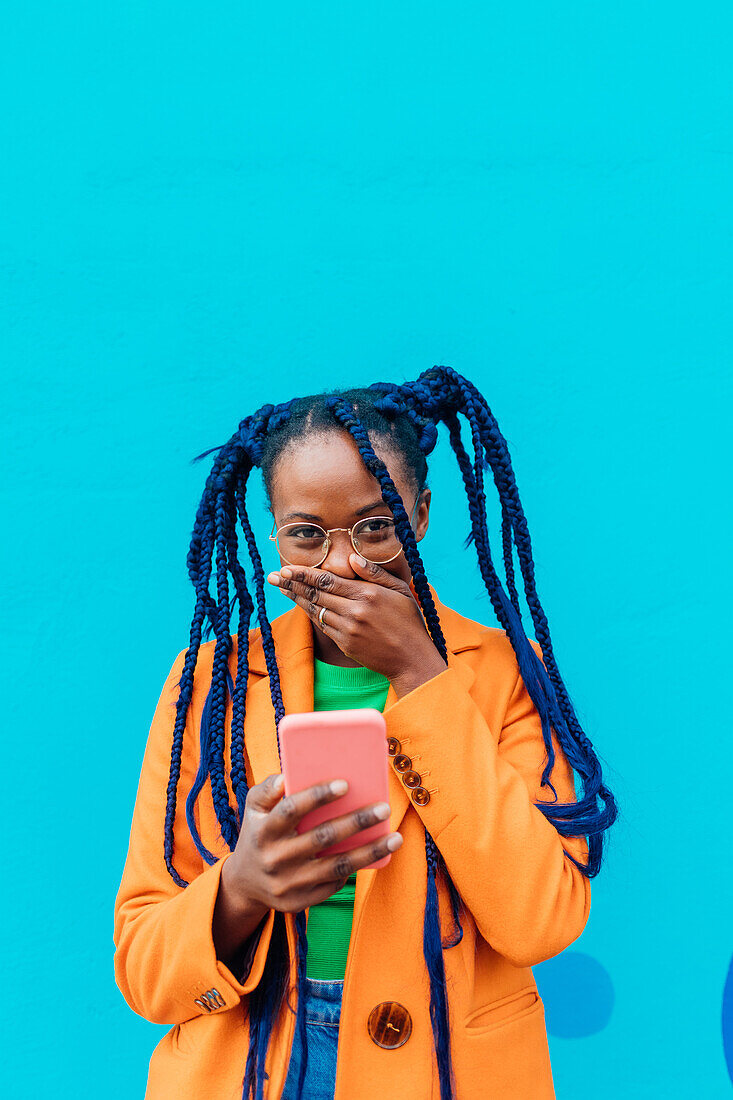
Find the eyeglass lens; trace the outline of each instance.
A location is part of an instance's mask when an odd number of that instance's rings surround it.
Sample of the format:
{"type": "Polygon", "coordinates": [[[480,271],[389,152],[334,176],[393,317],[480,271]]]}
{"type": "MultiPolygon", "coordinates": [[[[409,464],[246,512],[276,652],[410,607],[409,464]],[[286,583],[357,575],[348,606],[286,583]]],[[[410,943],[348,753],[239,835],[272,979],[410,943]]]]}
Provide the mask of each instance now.
{"type": "MultiPolygon", "coordinates": [[[[314,565],[323,559],[327,551],[327,535],[325,530],[314,524],[303,523],[281,527],[276,535],[278,547],[282,557],[291,564],[314,565]]],[[[402,548],[393,520],[385,517],[368,517],[356,523],[352,532],[353,542],[358,553],[368,560],[376,563],[385,562],[396,556],[402,548]]]]}

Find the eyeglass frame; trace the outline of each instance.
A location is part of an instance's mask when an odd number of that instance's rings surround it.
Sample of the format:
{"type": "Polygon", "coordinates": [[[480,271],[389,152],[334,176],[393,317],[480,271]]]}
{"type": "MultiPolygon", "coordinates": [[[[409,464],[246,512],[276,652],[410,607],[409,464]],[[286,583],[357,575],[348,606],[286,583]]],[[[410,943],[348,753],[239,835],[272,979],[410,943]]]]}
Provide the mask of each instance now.
{"type": "MultiPolygon", "coordinates": [[[[369,519],[387,519],[394,522],[394,516],[375,515],[377,516],[364,516],[349,528],[338,528],[326,529],[311,521],[303,520],[284,525],[276,530],[276,519],[273,523],[273,530],[269,536],[269,541],[277,541],[277,537],[282,529],[292,526],[311,525],[325,532],[325,538],[324,543],[328,545],[321,560],[308,568],[319,568],[328,555],[331,547],[330,533],[340,531],[347,531],[354,551],[372,564],[382,565],[396,559],[404,550],[403,545],[398,552],[390,558],[379,562],[374,562],[359,550],[354,543],[353,534],[353,528],[369,519]]],[[[418,503],[422,495],[421,489],[417,497],[409,519],[410,527],[418,503]]],[[[287,564],[295,566],[303,563],[293,563],[288,561],[281,552],[278,543],[278,551],[287,564]]]]}

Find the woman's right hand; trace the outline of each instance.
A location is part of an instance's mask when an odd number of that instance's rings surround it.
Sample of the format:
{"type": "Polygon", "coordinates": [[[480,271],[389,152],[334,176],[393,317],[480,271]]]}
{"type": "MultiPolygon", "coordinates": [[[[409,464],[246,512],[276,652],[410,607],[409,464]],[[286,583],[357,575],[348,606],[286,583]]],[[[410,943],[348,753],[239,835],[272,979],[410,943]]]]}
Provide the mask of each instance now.
{"type": "Polygon", "coordinates": [[[331,783],[320,784],[284,797],[282,776],[274,774],[250,789],[246,798],[244,819],[235,850],[229,858],[229,881],[242,900],[284,912],[296,912],[324,901],[342,887],[350,875],[398,849],[402,842],[400,833],[392,833],[346,852],[322,856],[324,849],[389,817],[390,809],[388,803],[373,803],[320,824],[299,835],[295,827],[308,812],[341,798],[346,791],[346,783],[340,791],[331,783]]]}

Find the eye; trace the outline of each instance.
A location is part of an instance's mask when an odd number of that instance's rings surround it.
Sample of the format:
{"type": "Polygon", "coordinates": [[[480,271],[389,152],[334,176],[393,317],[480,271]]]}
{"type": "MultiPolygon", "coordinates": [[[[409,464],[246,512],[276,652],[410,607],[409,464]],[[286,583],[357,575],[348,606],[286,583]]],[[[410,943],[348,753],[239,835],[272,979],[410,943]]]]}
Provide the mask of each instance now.
{"type": "Polygon", "coordinates": [[[290,528],[286,533],[287,537],[310,541],[323,541],[326,537],[325,531],[317,526],[306,524],[290,528]]]}
{"type": "Polygon", "coordinates": [[[377,518],[364,520],[359,528],[359,532],[370,534],[381,532],[394,528],[394,521],[383,517],[375,517],[377,518]]]}

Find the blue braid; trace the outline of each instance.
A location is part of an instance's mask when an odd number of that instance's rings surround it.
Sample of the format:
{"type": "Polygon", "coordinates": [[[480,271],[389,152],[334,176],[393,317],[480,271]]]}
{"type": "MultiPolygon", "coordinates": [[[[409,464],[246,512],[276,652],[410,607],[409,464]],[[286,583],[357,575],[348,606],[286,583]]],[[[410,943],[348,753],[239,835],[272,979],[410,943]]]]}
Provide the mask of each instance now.
{"type": "Polygon", "coordinates": [[[506,504],[502,501],[502,536],[503,558],[507,583],[511,600],[517,614],[521,619],[521,611],[518,593],[516,588],[513,558],[513,531],[510,514],[506,504]]]}
{"type": "MultiPolygon", "coordinates": [[[[248,678],[248,646],[238,645],[236,687],[232,681],[227,662],[226,671],[228,692],[233,704],[233,711],[231,727],[231,753],[232,757],[231,778],[238,806],[237,835],[241,826],[247,793],[246,768],[244,761],[244,703],[248,678]]],[[[195,823],[194,808],[197,798],[211,771],[212,761],[211,719],[216,678],[213,674],[213,682],[204,706],[201,719],[199,768],[186,801],[186,814],[189,830],[200,853],[208,864],[214,864],[217,859],[202,843],[195,823]]],[[[247,589],[246,576],[238,560],[236,527],[232,522],[226,532],[227,550],[227,566],[233,575],[239,606],[238,638],[247,637],[254,605],[247,589]]],[[[246,482],[247,470],[242,476],[246,482]]]]}
{"type": "MultiPolygon", "coordinates": [[[[276,720],[276,731],[278,754],[280,758],[279,724],[285,712],[271,626],[266,613],[264,588],[265,578],[264,571],[244,502],[243,493],[239,501],[240,521],[245,534],[253,566],[258,608],[258,615],[266,664],[269,673],[271,694],[276,720]]],[[[299,1095],[307,1063],[305,999],[301,992],[305,989],[307,946],[305,911],[299,911],[295,918],[297,938],[297,986],[298,990],[296,1028],[304,1054],[301,1064],[299,1080],[299,1095]]],[[[262,1012],[270,1025],[265,1027],[265,1019],[259,1019],[250,1041],[250,1057],[256,1050],[257,1074],[255,1100],[262,1100],[264,1084],[264,1064],[271,1026],[274,1006],[271,997],[263,1006],[262,1012]]]]}
{"type": "Polygon", "coordinates": [[[216,544],[217,614],[215,618],[216,639],[213,662],[211,690],[212,697],[211,712],[212,718],[210,740],[210,775],[213,801],[222,836],[231,851],[235,849],[238,835],[235,816],[229,801],[229,796],[225,780],[225,717],[227,696],[226,673],[232,648],[232,641],[229,625],[231,613],[229,598],[229,573],[227,567],[227,545],[226,532],[231,522],[231,510],[228,502],[230,477],[223,475],[217,488],[215,510],[216,544]]]}
{"type": "MultiPolygon", "coordinates": [[[[195,845],[205,861],[213,864],[217,860],[201,841],[195,821],[195,803],[207,779],[211,775],[212,796],[223,839],[232,851],[236,845],[248,791],[244,749],[249,627],[255,604],[247,588],[246,575],[238,561],[235,522],[238,513],[253,568],[258,617],[274,709],[279,752],[279,722],[285,713],[272,633],[265,606],[265,574],[246,510],[246,483],[251,468],[260,460],[266,435],[289,419],[291,401],[278,407],[267,405],[241,423],[236,435],[218,451],[199,506],[187,560],[189,574],[198,595],[179,686],[166,811],[164,846],[166,865],[177,886],[189,885],[172,866],[173,826],[186,716],[193,692],[193,675],[207,618],[216,635],[211,685],[204,705],[200,727],[200,754],[198,771],[186,802],[186,819],[195,845]],[[231,610],[228,576],[231,571],[239,604],[239,624],[236,685],[232,680],[228,665],[233,643],[229,629],[231,610]],[[232,810],[225,781],[224,758],[227,691],[232,699],[232,751],[231,778],[237,804],[237,815],[232,810]],[[214,550],[216,565],[216,601],[209,591],[214,550]]],[[[250,1042],[245,1068],[243,1096],[264,1100],[266,1053],[277,1007],[278,993],[287,971],[287,957],[272,965],[268,957],[261,982],[249,998],[250,1042]]],[[[295,916],[298,939],[298,990],[304,987],[307,946],[304,911],[295,916]]],[[[297,1027],[305,1044],[304,999],[299,996],[297,1027]]],[[[211,450],[193,459],[197,462],[211,450]]]]}
{"type": "Polygon", "coordinates": [[[164,829],[164,858],[168,871],[177,886],[186,887],[189,883],[181,877],[173,865],[173,831],[177,801],[177,787],[180,776],[183,738],[187,713],[193,693],[194,671],[202,638],[202,625],[212,602],[208,592],[208,583],[211,570],[211,553],[213,546],[212,526],[204,518],[204,501],[202,500],[197,517],[196,526],[188,558],[197,596],[195,608],[190,630],[189,646],[184,659],[184,665],[178,684],[179,689],[172,742],[171,763],[168,785],[164,829]]]}
{"type": "Polygon", "coordinates": [[[417,381],[401,386],[423,415],[444,420],[449,427],[458,412],[462,412],[471,424],[474,443],[479,449],[473,471],[462,460],[455,444],[457,437],[454,430],[451,437],[466,487],[480,570],[500,622],[513,643],[521,675],[540,716],[548,758],[542,777],[542,785],[549,785],[548,780],[555,759],[550,730],[553,725],[568,760],[583,778],[585,798],[572,803],[560,804],[536,803],[562,836],[588,836],[589,862],[583,865],[566,853],[579,870],[593,878],[601,868],[604,833],[618,816],[614,796],[602,782],[600,764],[591,743],[580,726],[555,661],[547,620],[536,593],[530,537],[514,479],[508,447],[484,398],[474,386],[450,368],[437,367],[423,373],[417,381]],[[522,571],[527,599],[545,664],[526,640],[517,599],[508,599],[491,563],[485,514],[485,499],[474,474],[484,459],[485,450],[502,503],[504,528],[511,527],[522,571]],[[600,812],[597,807],[597,795],[606,804],[600,812]]]}
{"type": "MultiPolygon", "coordinates": [[[[551,686],[543,685],[552,710],[559,721],[558,735],[572,765],[579,771],[584,781],[585,797],[577,802],[551,808],[547,815],[563,835],[573,835],[573,825],[591,833],[589,847],[589,866],[599,868],[602,843],[602,832],[616,817],[615,801],[609,791],[602,785],[600,765],[589,741],[581,728],[556,664],[551,642],[547,620],[536,591],[530,536],[516,486],[506,443],[485,401],[470,384],[462,380],[463,385],[477,394],[477,410],[481,425],[481,434],[490,457],[495,456],[495,482],[510,515],[515,533],[518,553],[522,567],[526,594],[537,637],[542,649],[551,686]],[[599,815],[596,810],[596,794],[607,804],[605,811],[599,815]]],[[[539,678],[544,681],[543,667],[535,655],[539,678]]],[[[551,770],[552,761],[548,760],[543,777],[543,781],[551,770]]],[[[548,713],[547,721],[548,727],[551,717],[548,713]]]]}
{"type": "Polygon", "coordinates": [[[438,1069],[441,1100],[453,1100],[456,1089],[451,1050],[449,1024],[449,1010],[441,936],[437,883],[439,862],[439,852],[430,834],[425,829],[427,873],[427,889],[423,928],[423,948],[430,985],[430,1017],[438,1069]]]}
{"type": "MultiPolygon", "coordinates": [[[[478,553],[480,569],[488,590],[491,594],[499,620],[507,632],[517,655],[521,672],[532,678],[536,673],[536,667],[540,662],[531,647],[522,627],[520,616],[513,601],[508,601],[492,561],[486,519],[486,503],[483,485],[484,452],[472,394],[466,391],[463,395],[464,413],[471,427],[475,454],[473,469],[463,461],[457,453],[464,477],[474,529],[474,540],[478,553]]],[[[554,749],[550,740],[548,752],[551,767],[554,763],[554,749]]],[[[558,796],[550,784],[556,801],[558,796]]],[[[547,774],[543,774],[543,786],[547,774]]],[[[549,735],[549,713],[547,717],[549,735]]]]}
{"type": "MultiPolygon", "coordinates": [[[[205,503],[212,504],[219,515],[214,524],[219,530],[217,537],[217,587],[220,604],[223,597],[227,612],[226,618],[221,617],[217,605],[207,593],[210,573],[209,554],[204,556],[202,569],[200,548],[203,544],[198,529],[194,533],[189,559],[189,568],[198,589],[206,591],[211,622],[217,625],[217,640],[211,686],[201,716],[199,767],[186,801],[186,817],[190,833],[202,858],[210,865],[216,862],[216,858],[201,841],[195,819],[195,804],[209,774],[212,780],[212,796],[219,821],[224,821],[223,836],[228,832],[228,844],[236,843],[237,823],[233,818],[229,804],[223,769],[223,721],[214,717],[216,712],[225,712],[227,686],[231,695],[233,687],[227,662],[232,643],[228,628],[228,584],[222,593],[222,578],[226,579],[232,550],[236,556],[236,540],[232,548],[231,511],[222,499],[228,488],[227,473],[231,478],[227,449],[223,449],[209,479],[197,522],[202,531],[211,532],[212,528],[205,513],[205,503]],[[228,680],[228,685],[223,681],[224,672],[228,680]]],[[[238,564],[232,570],[240,593],[242,572],[238,564]]]]}
{"type": "MultiPolygon", "coordinates": [[[[427,871],[427,889],[424,916],[423,947],[430,984],[430,1015],[440,1082],[441,1100],[453,1100],[455,1086],[450,1045],[449,1012],[441,938],[437,884],[438,866],[443,861],[432,837],[425,829],[425,840],[427,871]]],[[[337,422],[350,432],[368,469],[379,480],[383,498],[395,517],[395,526],[411,570],[415,586],[432,639],[443,659],[447,661],[447,650],[436,608],[429,588],[424,568],[403,502],[384,464],[377,458],[367,434],[349,403],[336,395],[325,399],[337,422]]],[[[454,887],[451,897],[452,901],[458,897],[454,887]]],[[[453,945],[463,936],[460,928],[460,935],[453,945]]]]}
{"type": "MultiPolygon", "coordinates": [[[[236,685],[232,685],[228,668],[227,672],[232,702],[231,740],[231,780],[237,804],[237,834],[241,829],[248,790],[244,752],[244,723],[246,708],[246,695],[249,673],[248,646],[238,641],[237,652],[236,685]]],[[[254,604],[247,587],[246,575],[238,560],[238,541],[234,521],[229,532],[228,545],[228,564],[233,576],[239,605],[238,640],[248,637],[254,604]]],[[[237,503],[243,498],[245,479],[235,489],[237,503]]]]}
{"type": "MultiPolygon", "coordinates": [[[[462,445],[456,419],[452,417],[450,432],[451,442],[459,463],[466,488],[472,520],[474,539],[477,550],[480,570],[499,620],[509,636],[516,653],[525,683],[534,675],[535,667],[528,655],[531,648],[521,625],[521,620],[513,601],[508,601],[492,561],[486,525],[485,500],[482,486],[478,484],[469,460],[462,445]]],[[[557,803],[557,793],[544,773],[541,785],[549,785],[557,803]]],[[[548,754],[550,761],[554,763],[554,748],[550,739],[548,754]]],[[[469,403],[467,415],[473,421],[473,413],[469,403]]]]}
{"type": "Polygon", "coordinates": [[[379,480],[384,501],[391,509],[395,519],[395,527],[411,569],[417,593],[429,631],[436,647],[443,657],[447,659],[447,651],[435,605],[428,584],[424,568],[404,504],[384,464],[377,457],[373,450],[367,434],[357,419],[352,406],[337,395],[326,397],[326,404],[339,424],[348,430],[354,439],[367,468],[379,480]]]}
{"type": "MultiPolygon", "coordinates": [[[[266,612],[264,584],[265,576],[261,559],[247,513],[243,490],[238,498],[240,520],[246,539],[253,567],[259,622],[275,717],[278,754],[280,758],[279,724],[285,712],[272,630],[266,612]]],[[[265,1059],[274,1016],[274,992],[277,976],[270,987],[265,987],[265,995],[255,998],[256,1013],[254,1026],[251,1030],[247,1065],[256,1079],[254,1089],[255,1100],[263,1099],[265,1059]]],[[[305,911],[300,911],[295,918],[297,941],[297,1004],[296,1027],[304,1054],[300,1070],[298,1089],[300,1095],[307,1062],[307,1050],[304,989],[306,974],[307,944],[305,911]]],[[[290,403],[278,410],[266,405],[253,419],[252,436],[249,442],[249,453],[255,459],[261,460],[264,436],[287,418],[290,403]]],[[[245,1068],[245,1098],[248,1090],[248,1072],[245,1068]]]]}
{"type": "Polygon", "coordinates": [[[418,444],[424,455],[429,455],[435,447],[438,438],[437,427],[431,418],[422,414],[419,410],[415,399],[406,388],[392,383],[376,383],[368,388],[382,394],[374,404],[377,409],[389,418],[402,415],[406,415],[413,425],[418,435],[418,444]]]}

